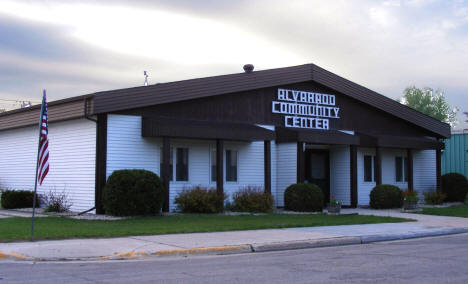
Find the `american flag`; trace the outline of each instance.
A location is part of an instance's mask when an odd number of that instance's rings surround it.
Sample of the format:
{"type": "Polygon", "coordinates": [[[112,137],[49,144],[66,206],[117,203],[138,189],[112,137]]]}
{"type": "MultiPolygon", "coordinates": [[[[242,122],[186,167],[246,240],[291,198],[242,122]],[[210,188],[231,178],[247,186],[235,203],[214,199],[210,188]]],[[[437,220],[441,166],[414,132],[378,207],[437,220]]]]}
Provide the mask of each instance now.
{"type": "Polygon", "coordinates": [[[41,110],[41,125],[39,141],[38,167],[38,173],[37,178],[40,185],[41,185],[47,174],[49,170],[49,163],[48,158],[49,160],[48,139],[48,116],[47,111],[46,92],[44,91],[41,110]]]}

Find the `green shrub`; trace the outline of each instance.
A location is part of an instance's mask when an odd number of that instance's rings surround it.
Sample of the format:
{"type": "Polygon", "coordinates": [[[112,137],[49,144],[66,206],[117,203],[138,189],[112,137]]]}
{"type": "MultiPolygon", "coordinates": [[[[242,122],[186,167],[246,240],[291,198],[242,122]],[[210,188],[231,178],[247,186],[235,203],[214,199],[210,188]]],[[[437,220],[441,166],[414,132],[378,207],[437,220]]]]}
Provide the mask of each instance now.
{"type": "Polygon", "coordinates": [[[443,203],[444,202],[446,198],[446,194],[437,192],[436,191],[433,191],[429,192],[424,192],[424,199],[426,204],[434,205],[438,205],[443,203]]]}
{"type": "Polygon", "coordinates": [[[107,181],[107,183],[103,190],[102,197],[102,204],[106,214],[118,216],[152,215],[160,212],[164,198],[164,191],[163,186],[158,176],[152,172],[144,170],[118,170],[113,172],[107,181]]]}
{"type": "Polygon", "coordinates": [[[458,173],[449,173],[442,176],[441,181],[441,189],[444,194],[446,194],[446,201],[451,202],[463,202],[468,192],[468,182],[466,178],[462,175],[458,173]]]}
{"type": "Polygon", "coordinates": [[[290,185],[285,191],[284,195],[284,199],[285,209],[288,210],[306,212],[319,211],[323,211],[324,196],[322,191],[316,184],[310,184],[300,183],[290,185]]]}
{"type": "Polygon", "coordinates": [[[402,208],[403,202],[403,191],[396,186],[392,185],[385,184],[381,185],[378,185],[373,188],[370,194],[370,207],[375,209],[402,208]]]}
{"type": "Polygon", "coordinates": [[[254,213],[259,212],[271,212],[273,209],[273,203],[274,201],[272,195],[269,193],[265,193],[263,189],[259,187],[254,187],[248,186],[233,194],[233,198],[232,211],[246,212],[250,212],[254,213]]]}
{"type": "Polygon", "coordinates": [[[226,200],[226,195],[219,195],[215,189],[211,188],[209,189],[198,186],[188,189],[186,189],[179,193],[175,200],[175,204],[177,204],[179,210],[184,213],[218,213],[223,211],[224,203],[225,198],[226,200]]]}
{"type": "Polygon", "coordinates": [[[405,201],[409,201],[416,202],[416,204],[419,200],[418,192],[415,190],[409,191],[411,190],[405,190],[403,193],[404,198],[402,199],[405,201]]]}
{"type": "Polygon", "coordinates": [[[45,206],[45,212],[58,212],[56,213],[68,212],[72,205],[73,204],[69,201],[68,196],[65,192],[66,191],[58,192],[55,190],[51,191],[50,190],[48,194],[42,194],[41,197],[41,202],[46,205],[45,206]]]}
{"type": "MultiPolygon", "coordinates": [[[[25,190],[4,190],[1,195],[1,205],[4,209],[27,208],[32,208],[33,206],[34,192],[25,190]]],[[[36,206],[39,207],[39,201],[36,195],[36,206]]]]}

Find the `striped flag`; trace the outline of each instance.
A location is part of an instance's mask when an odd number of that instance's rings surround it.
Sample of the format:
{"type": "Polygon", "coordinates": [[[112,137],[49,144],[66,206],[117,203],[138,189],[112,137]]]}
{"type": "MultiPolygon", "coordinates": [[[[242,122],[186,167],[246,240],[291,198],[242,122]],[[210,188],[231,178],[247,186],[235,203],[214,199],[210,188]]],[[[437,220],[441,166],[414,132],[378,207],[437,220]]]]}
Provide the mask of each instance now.
{"type": "Polygon", "coordinates": [[[41,186],[49,170],[49,156],[48,143],[49,145],[48,136],[48,115],[47,111],[46,92],[44,91],[41,109],[41,124],[39,142],[38,166],[38,171],[37,180],[41,186]]]}

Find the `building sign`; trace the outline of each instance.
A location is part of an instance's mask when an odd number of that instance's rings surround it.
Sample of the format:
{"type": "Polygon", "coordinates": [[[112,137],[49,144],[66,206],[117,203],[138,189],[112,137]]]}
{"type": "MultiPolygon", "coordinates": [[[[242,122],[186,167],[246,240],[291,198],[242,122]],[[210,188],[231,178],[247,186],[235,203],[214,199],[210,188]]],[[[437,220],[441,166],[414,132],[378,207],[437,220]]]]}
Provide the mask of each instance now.
{"type": "Polygon", "coordinates": [[[335,95],[310,92],[284,89],[278,89],[277,100],[272,102],[272,112],[275,113],[284,114],[285,122],[285,127],[302,128],[317,129],[328,130],[330,126],[329,119],[331,118],[336,119],[340,118],[339,113],[340,108],[335,106],[335,95]]]}

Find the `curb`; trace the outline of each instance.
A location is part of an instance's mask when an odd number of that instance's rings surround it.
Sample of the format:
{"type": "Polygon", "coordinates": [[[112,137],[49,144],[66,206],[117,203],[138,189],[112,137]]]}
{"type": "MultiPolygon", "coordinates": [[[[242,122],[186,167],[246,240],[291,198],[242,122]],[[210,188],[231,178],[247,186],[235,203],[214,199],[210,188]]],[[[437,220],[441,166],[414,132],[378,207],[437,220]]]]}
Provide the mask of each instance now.
{"type": "Polygon", "coordinates": [[[29,260],[31,259],[26,256],[12,252],[8,253],[3,253],[5,252],[0,251],[0,260],[29,260]]]}
{"type": "Polygon", "coordinates": [[[340,237],[311,240],[294,241],[273,243],[262,243],[242,245],[224,246],[206,247],[187,249],[177,249],[154,251],[132,251],[116,253],[109,256],[95,257],[41,258],[31,257],[12,252],[7,253],[0,251],[0,260],[31,261],[93,261],[116,260],[123,260],[140,259],[150,257],[182,256],[199,255],[220,255],[264,252],[270,252],[314,248],[353,245],[409,239],[468,233],[468,228],[455,228],[434,232],[408,234],[388,235],[379,235],[348,237],[340,237]]]}
{"type": "Polygon", "coordinates": [[[410,234],[385,235],[381,235],[363,236],[360,237],[362,244],[365,244],[379,242],[399,240],[419,238],[432,237],[447,235],[460,234],[468,232],[468,228],[455,228],[433,232],[416,233],[410,234]]]}
{"type": "Polygon", "coordinates": [[[338,237],[336,238],[332,238],[313,240],[299,241],[285,242],[277,243],[255,244],[252,245],[252,252],[262,252],[277,251],[288,250],[301,249],[322,247],[339,246],[348,245],[361,244],[361,240],[360,237],[338,237]]]}

